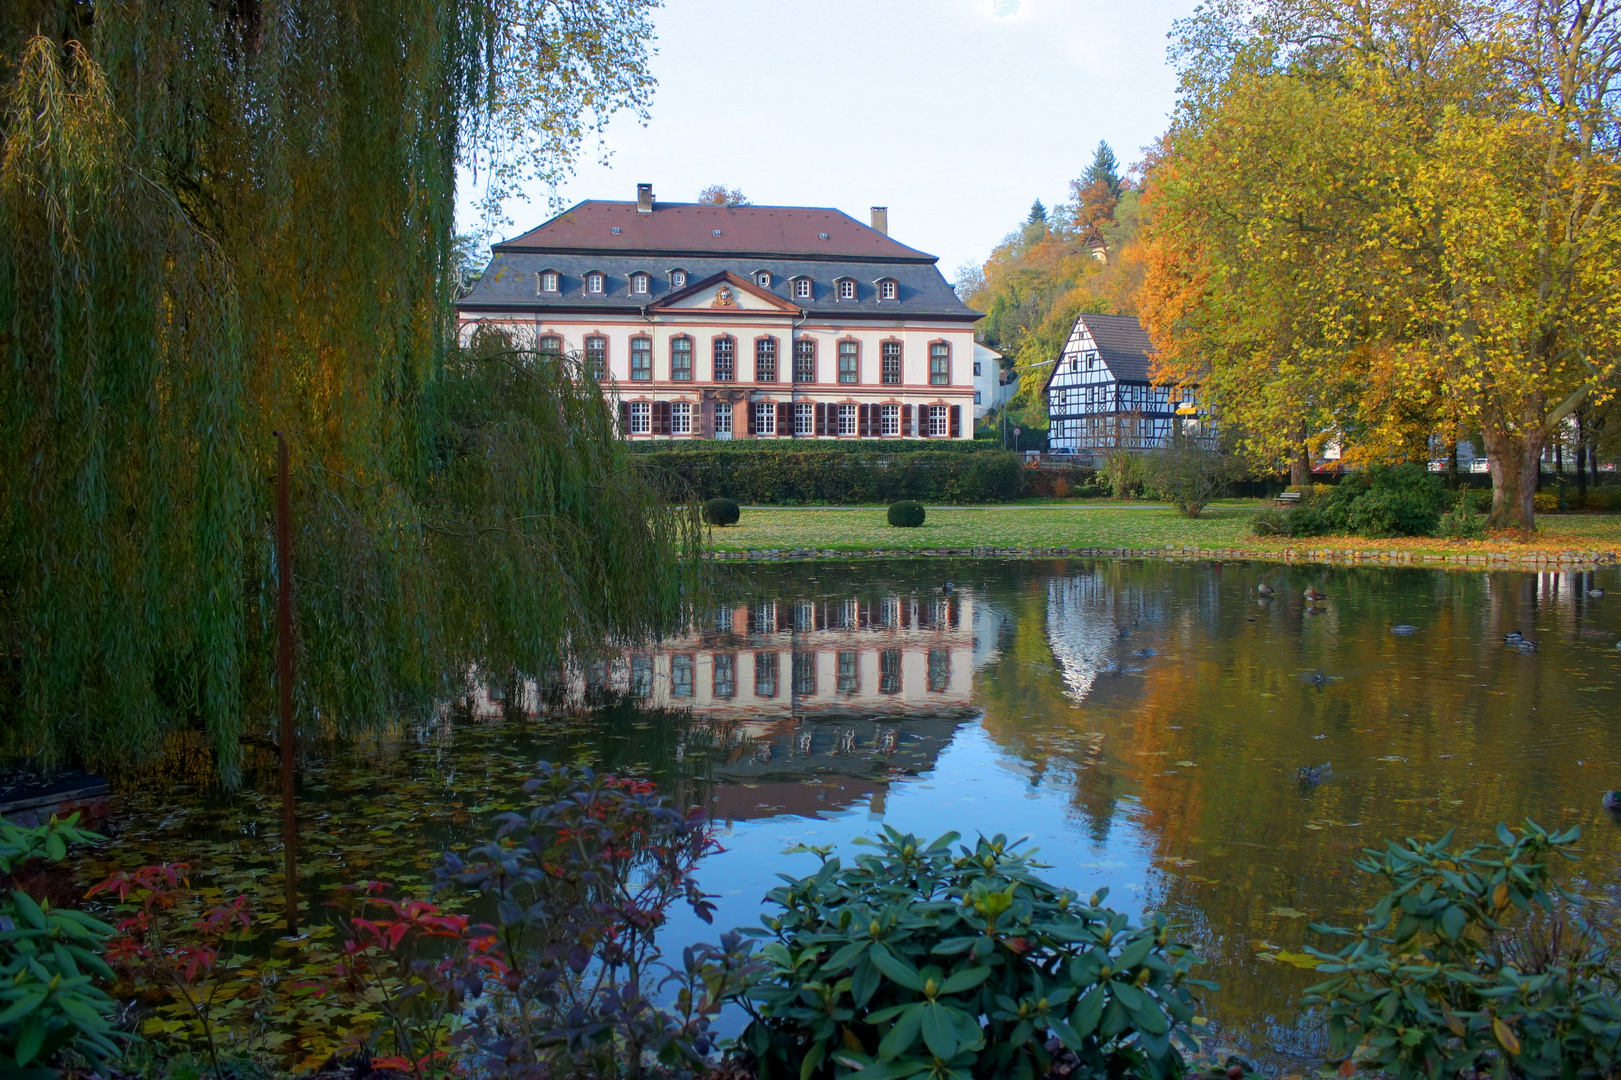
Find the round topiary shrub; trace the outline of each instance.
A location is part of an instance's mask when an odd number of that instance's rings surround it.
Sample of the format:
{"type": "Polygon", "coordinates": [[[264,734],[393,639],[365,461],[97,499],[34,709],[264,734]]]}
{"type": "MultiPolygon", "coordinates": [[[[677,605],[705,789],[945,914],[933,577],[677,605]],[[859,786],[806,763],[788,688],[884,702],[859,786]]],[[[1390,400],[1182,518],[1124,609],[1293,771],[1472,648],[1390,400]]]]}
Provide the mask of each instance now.
{"type": "Polygon", "coordinates": [[[925,518],[925,509],[922,504],[914,500],[902,500],[891,505],[888,509],[888,525],[899,527],[917,527],[923,525],[925,518]]]}
{"type": "Polygon", "coordinates": [[[722,498],[715,498],[704,503],[702,512],[705,522],[713,526],[728,526],[736,524],[740,517],[740,509],[738,504],[733,500],[722,498]]]}

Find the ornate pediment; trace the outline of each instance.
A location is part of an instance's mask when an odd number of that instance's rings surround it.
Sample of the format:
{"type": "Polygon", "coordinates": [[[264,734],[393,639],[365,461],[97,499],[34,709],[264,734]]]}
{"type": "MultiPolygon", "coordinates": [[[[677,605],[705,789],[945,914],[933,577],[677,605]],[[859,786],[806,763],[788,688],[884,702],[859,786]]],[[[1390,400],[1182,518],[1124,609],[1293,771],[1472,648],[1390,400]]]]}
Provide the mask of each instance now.
{"type": "Polygon", "coordinates": [[[700,312],[717,315],[760,313],[765,312],[797,315],[802,313],[798,306],[733,273],[723,272],[693,283],[669,295],[649,310],[661,312],[700,312]]]}

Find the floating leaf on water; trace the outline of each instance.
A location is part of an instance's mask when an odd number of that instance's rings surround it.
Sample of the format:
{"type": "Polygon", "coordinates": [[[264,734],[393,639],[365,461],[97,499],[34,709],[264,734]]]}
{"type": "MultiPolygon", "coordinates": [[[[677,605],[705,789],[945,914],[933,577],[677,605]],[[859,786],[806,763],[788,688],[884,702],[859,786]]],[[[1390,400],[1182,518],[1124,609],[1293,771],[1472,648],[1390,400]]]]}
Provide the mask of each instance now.
{"type": "Polygon", "coordinates": [[[1295,919],[1304,918],[1308,917],[1308,913],[1289,907],[1276,907],[1271,910],[1272,915],[1286,918],[1295,919]]]}

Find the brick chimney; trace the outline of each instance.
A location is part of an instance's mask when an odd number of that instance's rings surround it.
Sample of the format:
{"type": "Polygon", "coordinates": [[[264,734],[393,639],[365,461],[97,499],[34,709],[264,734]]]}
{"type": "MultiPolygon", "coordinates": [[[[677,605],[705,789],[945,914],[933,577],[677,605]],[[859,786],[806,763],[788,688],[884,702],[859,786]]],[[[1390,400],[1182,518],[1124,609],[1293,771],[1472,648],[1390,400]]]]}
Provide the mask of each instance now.
{"type": "Polygon", "coordinates": [[[873,205],[870,209],[871,217],[871,228],[883,234],[888,235],[887,207],[873,205]]]}
{"type": "Polygon", "coordinates": [[[653,213],[653,188],[651,183],[638,183],[637,188],[637,209],[639,213],[653,213]]]}

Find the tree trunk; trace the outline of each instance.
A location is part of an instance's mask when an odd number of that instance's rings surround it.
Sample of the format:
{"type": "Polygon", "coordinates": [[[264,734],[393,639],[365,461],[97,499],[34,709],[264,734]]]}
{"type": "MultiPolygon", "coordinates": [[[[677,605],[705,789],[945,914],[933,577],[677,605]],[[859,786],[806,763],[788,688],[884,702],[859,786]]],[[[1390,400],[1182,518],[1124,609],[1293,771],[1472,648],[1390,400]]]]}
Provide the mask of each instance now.
{"type": "Polygon", "coordinates": [[[1534,499],[1540,474],[1543,436],[1531,437],[1484,429],[1482,433],[1493,484],[1492,508],[1486,525],[1492,529],[1535,530],[1534,499]]]}
{"type": "Polygon", "coordinates": [[[1312,483],[1310,453],[1307,444],[1302,440],[1298,445],[1297,452],[1291,462],[1290,473],[1290,480],[1291,486],[1308,486],[1312,483]]]}
{"type": "Polygon", "coordinates": [[[1459,457],[1457,441],[1452,441],[1449,447],[1446,484],[1449,490],[1458,491],[1459,483],[1459,457]]]}
{"type": "Polygon", "coordinates": [[[1585,499],[1588,485],[1586,464],[1589,453],[1584,422],[1580,410],[1575,415],[1576,444],[1575,451],[1575,465],[1578,493],[1585,509],[1585,499]]]}

